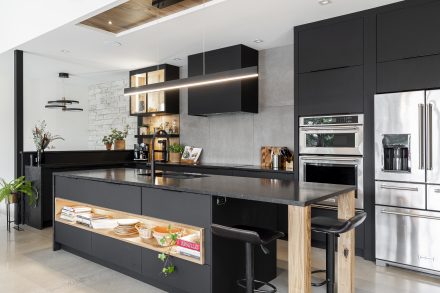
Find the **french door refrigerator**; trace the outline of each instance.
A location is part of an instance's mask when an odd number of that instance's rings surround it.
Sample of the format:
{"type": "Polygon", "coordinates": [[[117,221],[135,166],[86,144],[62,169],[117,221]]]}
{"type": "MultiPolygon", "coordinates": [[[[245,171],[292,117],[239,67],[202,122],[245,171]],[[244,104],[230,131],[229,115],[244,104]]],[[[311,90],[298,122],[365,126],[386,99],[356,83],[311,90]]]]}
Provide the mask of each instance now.
{"type": "Polygon", "coordinates": [[[383,94],[375,95],[375,174],[376,258],[378,264],[391,264],[436,274],[440,274],[440,117],[440,90],[383,94]]]}

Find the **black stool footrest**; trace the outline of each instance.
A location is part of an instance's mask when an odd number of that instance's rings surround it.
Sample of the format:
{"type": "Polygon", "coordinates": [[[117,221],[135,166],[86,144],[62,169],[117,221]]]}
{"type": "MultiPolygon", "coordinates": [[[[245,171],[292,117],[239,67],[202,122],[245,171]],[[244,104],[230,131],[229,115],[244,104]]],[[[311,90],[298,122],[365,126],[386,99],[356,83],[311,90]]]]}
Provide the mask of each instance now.
{"type": "MultiPolygon", "coordinates": [[[[257,287],[262,286],[260,287],[267,286],[271,288],[272,289],[254,289],[254,292],[259,293],[273,293],[277,292],[277,288],[273,285],[267,282],[257,281],[259,280],[254,280],[254,287],[257,287]]],[[[237,285],[242,288],[246,289],[246,279],[242,279],[237,281],[237,285]]]]}
{"type": "MultiPolygon", "coordinates": [[[[327,280],[323,280],[323,281],[319,283],[314,283],[313,281],[311,285],[314,287],[320,287],[324,285],[328,282],[327,280]]],[[[311,272],[313,273],[312,274],[320,273],[324,273],[327,271],[325,270],[316,270],[311,272]]]]}

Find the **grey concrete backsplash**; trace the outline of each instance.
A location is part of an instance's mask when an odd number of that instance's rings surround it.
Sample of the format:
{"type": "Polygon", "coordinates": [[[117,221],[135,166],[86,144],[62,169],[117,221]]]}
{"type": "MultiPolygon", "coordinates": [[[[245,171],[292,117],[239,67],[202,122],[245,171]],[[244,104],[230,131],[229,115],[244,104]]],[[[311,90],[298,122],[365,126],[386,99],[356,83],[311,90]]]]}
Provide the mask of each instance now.
{"type": "MultiPolygon", "coordinates": [[[[181,144],[203,147],[202,162],[211,163],[249,164],[256,165],[260,164],[260,148],[267,145],[278,146],[286,146],[293,151],[294,139],[293,56],[293,45],[260,51],[259,68],[259,114],[242,113],[232,114],[226,114],[208,117],[187,116],[188,104],[187,90],[181,90],[181,144]]],[[[186,76],[186,72],[182,72],[182,76],[186,76]]]]}

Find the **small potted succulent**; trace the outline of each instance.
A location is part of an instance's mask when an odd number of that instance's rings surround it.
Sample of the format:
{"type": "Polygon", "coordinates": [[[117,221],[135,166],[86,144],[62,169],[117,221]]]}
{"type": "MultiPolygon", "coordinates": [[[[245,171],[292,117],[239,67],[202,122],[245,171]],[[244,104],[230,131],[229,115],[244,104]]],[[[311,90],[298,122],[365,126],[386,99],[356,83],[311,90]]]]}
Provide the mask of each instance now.
{"type": "Polygon", "coordinates": [[[42,163],[43,159],[44,150],[48,148],[54,148],[54,146],[50,146],[51,143],[57,140],[65,140],[61,136],[52,134],[48,131],[46,130],[47,124],[44,120],[39,123],[39,125],[35,125],[33,129],[32,130],[33,140],[37,150],[37,164],[39,165],[42,163]]]}
{"type": "Polygon", "coordinates": [[[113,144],[113,140],[108,136],[104,136],[102,140],[103,143],[105,144],[106,150],[111,150],[113,144]]]}
{"type": "Polygon", "coordinates": [[[114,149],[117,150],[125,150],[125,138],[126,138],[128,134],[128,130],[129,126],[127,124],[124,129],[125,130],[118,130],[115,128],[112,129],[110,134],[109,137],[114,143],[114,149]]]}
{"type": "Polygon", "coordinates": [[[170,158],[170,162],[175,163],[180,163],[181,158],[182,154],[184,151],[184,146],[180,145],[181,144],[174,143],[174,144],[169,146],[170,158]]]}
{"type": "Polygon", "coordinates": [[[18,193],[26,194],[29,198],[29,203],[32,204],[33,200],[33,191],[31,181],[27,181],[24,176],[23,176],[6,183],[5,179],[1,179],[0,184],[1,188],[0,189],[0,202],[4,200],[11,204],[18,202],[18,193]]]}

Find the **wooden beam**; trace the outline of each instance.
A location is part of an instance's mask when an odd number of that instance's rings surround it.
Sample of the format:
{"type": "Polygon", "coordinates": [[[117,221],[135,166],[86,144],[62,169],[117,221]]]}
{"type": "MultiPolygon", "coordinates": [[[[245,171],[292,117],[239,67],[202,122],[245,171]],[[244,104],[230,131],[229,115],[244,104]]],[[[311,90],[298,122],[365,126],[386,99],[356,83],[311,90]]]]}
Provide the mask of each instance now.
{"type": "Polygon", "coordinates": [[[311,293],[311,206],[306,207],[294,206],[289,205],[288,208],[288,293],[311,293]]]}
{"type": "MultiPolygon", "coordinates": [[[[355,275],[355,231],[354,229],[346,233],[340,235],[338,242],[338,254],[337,293],[355,293],[355,281],[354,283],[355,275]]],[[[355,191],[354,191],[340,195],[338,198],[338,218],[342,220],[347,220],[355,215],[355,191]]]]}

